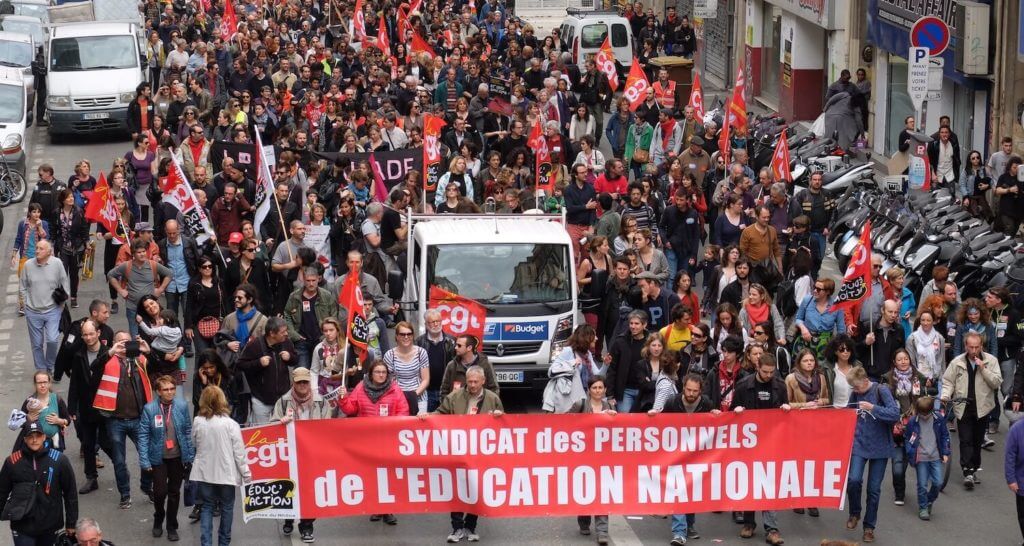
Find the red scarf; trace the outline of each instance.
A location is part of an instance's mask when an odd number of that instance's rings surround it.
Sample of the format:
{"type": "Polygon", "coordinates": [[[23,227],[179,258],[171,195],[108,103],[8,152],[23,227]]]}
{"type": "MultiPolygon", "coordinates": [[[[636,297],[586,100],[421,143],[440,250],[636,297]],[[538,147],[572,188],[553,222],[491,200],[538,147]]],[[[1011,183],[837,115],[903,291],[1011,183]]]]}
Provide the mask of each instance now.
{"type": "Polygon", "coordinates": [[[198,165],[200,162],[201,155],[205,144],[205,139],[201,140],[197,143],[192,142],[191,138],[189,138],[188,143],[193,159],[194,164],[198,165]]]}
{"type": "Polygon", "coordinates": [[[724,394],[727,389],[729,391],[721,397],[720,408],[723,411],[730,411],[731,402],[735,391],[734,385],[739,375],[741,369],[741,365],[739,361],[735,363],[732,370],[727,369],[724,361],[719,363],[719,392],[724,394]]]}
{"type": "Polygon", "coordinates": [[[662,135],[662,142],[663,150],[668,150],[668,144],[671,137],[673,133],[676,122],[674,118],[670,117],[667,121],[661,123],[662,135]]]}
{"type": "Polygon", "coordinates": [[[762,304],[756,307],[748,303],[744,304],[744,309],[745,309],[752,325],[755,325],[759,323],[768,321],[770,314],[770,308],[766,303],[762,302],[762,304]]]}

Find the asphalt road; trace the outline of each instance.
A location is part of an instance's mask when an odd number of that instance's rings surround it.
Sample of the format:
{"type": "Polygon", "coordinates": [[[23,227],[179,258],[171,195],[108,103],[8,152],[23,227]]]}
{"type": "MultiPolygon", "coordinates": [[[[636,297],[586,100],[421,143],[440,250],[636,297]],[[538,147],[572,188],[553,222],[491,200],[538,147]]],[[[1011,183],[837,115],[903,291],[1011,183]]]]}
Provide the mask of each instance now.
{"type": "MultiPolygon", "coordinates": [[[[894,506],[890,480],[884,482],[876,543],[894,545],[1021,544],[1021,536],[1016,525],[1013,498],[1002,480],[1002,451],[1005,429],[996,437],[995,451],[983,454],[982,484],[969,494],[954,482],[938,500],[930,523],[917,520],[913,471],[909,472],[907,506],[894,506]]],[[[106,468],[100,470],[100,490],[80,498],[80,513],[97,519],[105,531],[104,537],[119,545],[164,544],[167,538],[153,539],[150,535],[152,507],[138,490],[137,453],[129,447],[128,459],[133,476],[134,506],[129,510],[119,510],[112,465],[105,455],[106,468]]],[[[392,527],[362,517],[316,522],[317,543],[325,544],[408,545],[442,544],[449,531],[448,514],[398,516],[399,525],[392,527]]],[[[6,260],[0,260],[0,279],[8,279],[4,304],[0,309],[0,409],[19,407],[32,388],[31,375],[33,368],[24,320],[16,316],[17,281],[6,260]]],[[[44,162],[54,164],[58,178],[67,179],[76,160],[90,158],[95,171],[109,167],[114,157],[130,149],[127,140],[92,137],[51,146],[43,129],[32,128],[29,137],[31,181],[38,165],[44,162]]],[[[483,519],[478,529],[483,542],[491,544],[589,544],[594,538],[579,536],[574,518],[483,519]]],[[[845,513],[825,509],[817,519],[786,512],[779,515],[780,528],[787,544],[812,545],[826,538],[859,541],[861,532],[845,530],[845,513]]],[[[671,537],[669,520],[644,515],[611,517],[611,537],[615,544],[667,544],[671,537]]],[[[728,514],[699,514],[696,521],[702,537],[690,544],[738,544],[764,541],[763,529],[751,540],[743,541],[728,514]]],[[[277,522],[260,520],[244,525],[236,512],[233,537],[237,543],[253,546],[299,544],[297,535],[284,536],[277,522]]],[[[79,297],[82,306],[74,314],[75,318],[85,315],[89,300],[107,295],[100,270],[93,279],[83,284],[79,297]]],[[[4,209],[5,223],[0,245],[10,249],[17,220],[24,216],[25,202],[4,209]]],[[[512,411],[539,411],[539,394],[509,396],[506,401],[512,411]]],[[[199,544],[199,526],[188,522],[185,509],[179,517],[182,544],[199,544]]],[[[71,432],[67,451],[77,472],[82,472],[78,438],[71,432]]],[[[127,327],[123,313],[111,319],[114,329],[127,327]]],[[[0,545],[13,543],[8,531],[0,532],[0,545]]],[[[8,442],[14,442],[16,432],[4,431],[8,442]]],[[[55,389],[66,395],[67,380],[55,389]]],[[[96,256],[96,264],[102,264],[102,256],[96,256]]]]}

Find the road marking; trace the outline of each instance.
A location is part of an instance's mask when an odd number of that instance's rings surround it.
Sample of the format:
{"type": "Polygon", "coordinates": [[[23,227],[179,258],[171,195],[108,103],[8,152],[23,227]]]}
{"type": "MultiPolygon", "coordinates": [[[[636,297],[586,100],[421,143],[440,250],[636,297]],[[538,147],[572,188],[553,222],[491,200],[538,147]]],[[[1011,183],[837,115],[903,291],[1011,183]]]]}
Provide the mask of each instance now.
{"type": "MultiPolygon", "coordinates": [[[[7,330],[12,330],[14,323],[14,319],[2,319],[0,322],[0,331],[7,330]]],[[[1,354],[4,351],[0,351],[1,354]]]]}
{"type": "Polygon", "coordinates": [[[617,515],[609,516],[609,534],[613,539],[616,546],[642,546],[642,542],[632,529],[625,517],[617,515]]]}
{"type": "Polygon", "coordinates": [[[6,341],[10,340],[10,332],[0,332],[0,340],[4,340],[6,341]]]}
{"type": "Polygon", "coordinates": [[[18,295],[14,294],[6,296],[5,301],[6,304],[11,305],[16,304],[18,300],[18,295]]]}

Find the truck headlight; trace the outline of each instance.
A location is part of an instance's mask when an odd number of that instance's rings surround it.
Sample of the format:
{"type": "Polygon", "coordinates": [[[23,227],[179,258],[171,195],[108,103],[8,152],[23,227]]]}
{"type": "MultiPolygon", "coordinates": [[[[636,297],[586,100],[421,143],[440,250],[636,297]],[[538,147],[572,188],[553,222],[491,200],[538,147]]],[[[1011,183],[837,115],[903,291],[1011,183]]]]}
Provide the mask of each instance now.
{"type": "Polygon", "coordinates": [[[47,106],[57,108],[66,108],[70,106],[70,96],[63,96],[49,95],[47,98],[47,106]]]}
{"type": "Polygon", "coordinates": [[[22,136],[19,134],[11,134],[4,139],[2,144],[3,152],[6,154],[15,153],[20,150],[23,142],[22,136]]]}
{"type": "Polygon", "coordinates": [[[574,320],[573,315],[569,314],[559,319],[555,327],[551,345],[551,358],[554,358],[564,347],[572,332],[574,324],[574,320]]]}
{"type": "Polygon", "coordinates": [[[135,92],[126,92],[120,94],[120,102],[126,104],[130,104],[135,97],[135,92]]]}

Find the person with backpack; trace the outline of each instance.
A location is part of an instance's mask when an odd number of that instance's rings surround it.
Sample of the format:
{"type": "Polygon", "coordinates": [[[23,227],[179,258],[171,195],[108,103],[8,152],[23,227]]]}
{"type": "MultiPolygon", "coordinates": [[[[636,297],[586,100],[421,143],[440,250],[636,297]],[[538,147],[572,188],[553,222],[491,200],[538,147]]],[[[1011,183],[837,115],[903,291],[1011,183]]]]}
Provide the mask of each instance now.
{"type": "Polygon", "coordinates": [[[147,259],[148,244],[140,239],[132,242],[132,260],[116,266],[106,274],[109,283],[125,301],[126,307],[126,314],[130,333],[133,338],[138,335],[138,326],[135,319],[137,312],[138,301],[143,296],[149,294],[159,297],[163,294],[171,279],[172,271],[154,260],[147,259]]]}
{"type": "Polygon", "coordinates": [[[53,544],[57,532],[63,528],[67,536],[74,536],[74,523],[78,517],[78,498],[73,467],[67,457],[59,451],[46,447],[46,434],[38,421],[28,421],[22,428],[24,441],[22,446],[5,460],[0,471],[0,519],[10,521],[14,544],[53,544]]]}

